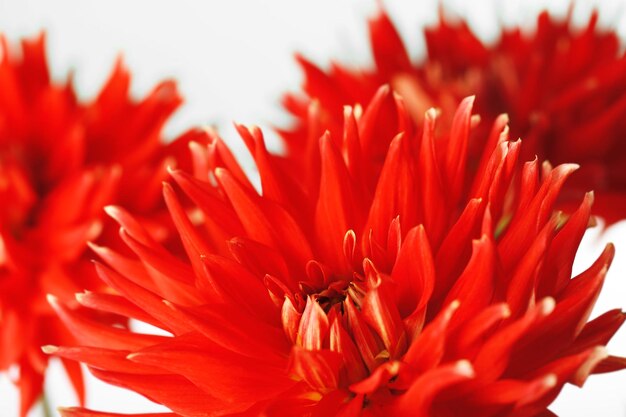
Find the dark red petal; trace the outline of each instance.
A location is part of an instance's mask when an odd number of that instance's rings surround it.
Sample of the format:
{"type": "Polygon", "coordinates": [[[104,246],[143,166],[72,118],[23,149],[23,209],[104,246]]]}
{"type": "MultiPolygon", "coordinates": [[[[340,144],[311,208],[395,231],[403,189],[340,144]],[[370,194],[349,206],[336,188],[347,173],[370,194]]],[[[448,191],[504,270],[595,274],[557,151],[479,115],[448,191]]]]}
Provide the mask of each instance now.
{"type": "Polygon", "coordinates": [[[375,239],[382,240],[389,229],[389,225],[395,217],[399,216],[403,224],[415,224],[415,208],[417,204],[414,182],[409,153],[407,149],[406,140],[403,134],[399,134],[391,141],[382,170],[379,177],[374,197],[370,206],[368,219],[364,230],[372,230],[375,239]]]}
{"type": "Polygon", "coordinates": [[[166,404],[175,413],[187,417],[206,417],[207,413],[228,412],[233,413],[243,411],[248,407],[244,404],[232,404],[209,395],[181,376],[173,375],[133,375],[106,371],[90,368],[91,372],[98,378],[110,384],[126,388],[135,391],[160,404],[166,404]]]}
{"type": "Polygon", "coordinates": [[[520,207],[514,216],[499,242],[498,251],[502,260],[502,265],[505,273],[509,273],[517,264],[519,260],[523,258],[522,254],[528,250],[535,236],[544,226],[550,217],[559,192],[565,181],[578,167],[574,164],[560,165],[550,172],[541,187],[527,207],[520,207]]]}
{"type": "Polygon", "coordinates": [[[201,305],[208,301],[217,304],[230,304],[237,305],[252,315],[260,318],[264,321],[271,324],[277,323],[280,317],[273,303],[263,282],[263,277],[255,276],[243,266],[232,260],[218,255],[206,255],[201,258],[202,274],[196,274],[197,286],[204,291],[205,298],[204,302],[196,303],[191,305],[201,305]]]}
{"type": "Polygon", "coordinates": [[[201,237],[189,219],[181,203],[172,186],[167,183],[163,183],[163,196],[171,215],[172,219],[178,230],[179,235],[196,274],[201,273],[202,269],[201,256],[211,253],[211,249],[201,237]]]}
{"type": "Polygon", "coordinates": [[[223,201],[212,188],[203,182],[182,171],[176,170],[171,170],[170,174],[185,193],[204,213],[204,224],[208,232],[208,237],[215,248],[219,249],[229,238],[243,234],[243,229],[239,220],[228,202],[223,201]]]}
{"type": "Polygon", "coordinates": [[[620,328],[626,320],[626,314],[618,308],[607,312],[587,323],[568,350],[569,353],[575,353],[596,346],[606,346],[611,339],[620,328]]]}
{"type": "MultiPolygon", "coordinates": [[[[472,253],[472,240],[479,237],[481,233],[481,224],[484,217],[486,205],[481,199],[471,199],[465,207],[458,220],[450,229],[447,236],[436,253],[435,269],[437,273],[433,298],[434,303],[442,303],[444,298],[455,283],[455,279],[464,271],[472,253]]],[[[440,304],[435,304],[436,308],[440,304]]]]}
{"type": "Polygon", "coordinates": [[[299,324],[298,333],[296,340],[296,344],[306,350],[321,350],[328,335],[329,327],[329,322],[325,312],[316,301],[309,297],[307,297],[306,305],[299,324]]]}
{"type": "Polygon", "coordinates": [[[44,375],[40,372],[34,369],[28,361],[23,359],[19,362],[20,374],[17,380],[16,384],[19,390],[20,404],[20,417],[26,417],[28,412],[38,399],[42,391],[44,379],[44,375]]]}
{"type": "Polygon", "coordinates": [[[111,269],[96,262],[95,267],[97,272],[101,279],[114,289],[131,300],[136,305],[160,322],[165,329],[175,334],[182,334],[192,329],[187,323],[177,320],[177,317],[171,314],[171,310],[162,303],[163,299],[155,294],[132,282],[111,269]]]}
{"type": "Polygon", "coordinates": [[[541,273],[541,278],[539,281],[538,296],[556,295],[565,288],[572,274],[572,267],[576,253],[583,235],[588,228],[594,196],[594,193],[587,193],[582,203],[576,212],[571,215],[567,222],[557,234],[551,243],[546,258],[545,265],[541,273]]]}
{"type": "Polygon", "coordinates": [[[515,346],[525,335],[533,325],[550,314],[554,312],[555,300],[548,298],[538,303],[535,307],[519,319],[502,328],[495,334],[491,338],[487,340],[478,353],[473,363],[478,375],[480,379],[491,382],[499,378],[508,366],[515,346]]]}
{"type": "Polygon", "coordinates": [[[387,78],[397,72],[410,71],[412,67],[409,57],[402,41],[393,24],[390,20],[385,11],[381,9],[376,16],[369,21],[369,25],[370,39],[375,62],[378,70],[387,78]]]}
{"type": "Polygon", "coordinates": [[[261,131],[258,127],[254,126],[247,128],[241,125],[235,124],[235,127],[240,135],[244,140],[255,160],[261,179],[263,196],[280,204],[292,213],[299,215],[301,219],[307,219],[311,213],[306,213],[310,208],[305,204],[306,200],[305,194],[292,176],[285,173],[275,157],[269,153],[265,145],[263,135],[261,131]]]}
{"type": "Polygon", "coordinates": [[[556,228],[556,217],[553,220],[547,223],[532,243],[522,260],[518,264],[511,277],[506,290],[506,300],[514,318],[524,314],[534,300],[535,296],[535,289],[537,286],[537,277],[540,271],[544,261],[549,243],[552,238],[556,228]]]}
{"type": "MultiPolygon", "coordinates": [[[[395,290],[398,308],[401,315],[406,317],[417,312],[424,314],[435,284],[435,271],[434,262],[426,232],[424,227],[420,225],[413,228],[407,233],[402,244],[396,262],[390,275],[396,286],[395,290]]],[[[420,326],[415,330],[419,331],[420,326]]],[[[411,334],[411,339],[415,336],[411,334]]]]}
{"type": "Polygon", "coordinates": [[[437,113],[435,109],[429,109],[425,114],[424,125],[419,158],[417,165],[420,202],[422,206],[422,213],[425,229],[428,230],[431,246],[436,250],[444,236],[444,229],[447,225],[447,220],[444,214],[449,204],[446,196],[444,192],[444,179],[435,149],[435,143],[436,141],[435,132],[437,113]]]}
{"type": "Polygon", "coordinates": [[[446,150],[444,162],[442,167],[444,175],[444,182],[448,185],[450,194],[449,201],[456,205],[464,185],[465,176],[464,174],[467,161],[467,152],[471,113],[475,97],[471,96],[462,100],[453,119],[448,142],[448,147],[446,150]]]}
{"type": "Polygon", "coordinates": [[[618,371],[626,369],[626,358],[613,356],[609,356],[596,365],[592,372],[595,373],[605,373],[618,371]]]}
{"type": "Polygon", "coordinates": [[[357,347],[368,369],[372,372],[380,363],[384,362],[384,358],[379,357],[379,353],[383,350],[381,344],[377,339],[372,331],[365,322],[362,314],[355,306],[349,297],[344,301],[343,305],[347,315],[348,326],[348,331],[352,336],[357,347]]]}
{"type": "Polygon", "coordinates": [[[372,394],[380,387],[385,385],[400,372],[401,362],[390,361],[383,364],[373,371],[369,377],[357,383],[350,385],[350,391],[359,394],[372,394]]]}
{"type": "Polygon", "coordinates": [[[215,173],[218,181],[230,200],[243,226],[249,237],[267,246],[279,249],[285,255],[285,259],[289,259],[293,262],[302,264],[312,258],[311,249],[305,236],[293,217],[281,206],[268,200],[263,199],[255,193],[242,187],[229,172],[223,169],[217,169],[215,173]]]}
{"type": "Polygon", "coordinates": [[[445,349],[448,327],[453,316],[459,308],[460,304],[456,299],[441,310],[434,320],[427,325],[422,333],[416,338],[412,342],[403,360],[413,368],[416,373],[421,373],[434,368],[439,364],[443,357],[445,349]]]}
{"type": "Polygon", "coordinates": [[[119,372],[146,375],[157,375],[162,374],[162,370],[158,368],[135,363],[128,360],[127,357],[131,352],[127,350],[108,349],[97,347],[58,347],[49,345],[41,348],[45,353],[63,358],[81,362],[94,368],[103,369],[114,372],[119,372]]]}
{"type": "Polygon", "coordinates": [[[362,308],[363,317],[370,326],[375,330],[382,341],[390,356],[394,359],[401,352],[405,351],[407,344],[407,337],[401,317],[395,304],[391,302],[391,298],[383,286],[378,285],[377,287],[371,288],[367,292],[363,301],[362,308]]]}
{"type": "Polygon", "coordinates": [[[434,368],[425,372],[414,381],[412,385],[396,402],[394,415],[401,416],[429,415],[431,403],[441,391],[451,386],[463,381],[474,377],[474,371],[471,365],[467,360],[454,363],[434,368]]]}
{"type": "Polygon", "coordinates": [[[452,344],[451,349],[458,355],[465,355],[469,358],[473,357],[479,347],[489,335],[489,332],[495,330],[500,323],[511,315],[511,311],[506,303],[492,305],[486,308],[475,316],[467,321],[464,326],[460,327],[454,343],[452,344]]]}
{"type": "Polygon", "coordinates": [[[62,304],[53,296],[49,296],[48,299],[51,305],[59,316],[70,330],[76,335],[81,343],[88,346],[106,346],[112,349],[133,350],[164,341],[166,338],[159,336],[135,333],[128,330],[114,327],[99,323],[82,316],[79,312],[71,310],[62,304]]]}
{"type": "Polygon", "coordinates": [[[337,388],[339,381],[339,371],[342,361],[341,357],[338,353],[327,350],[309,351],[294,345],[292,352],[290,367],[289,365],[290,372],[303,380],[312,387],[323,390],[337,388]]]}
{"type": "Polygon", "coordinates": [[[327,132],[320,140],[320,148],[322,156],[322,167],[320,183],[320,192],[315,213],[315,230],[320,251],[327,263],[336,270],[343,271],[347,269],[343,255],[342,246],[344,234],[356,225],[360,224],[359,219],[362,215],[357,209],[355,198],[353,194],[354,190],[346,167],[338,151],[331,141],[330,137],[327,132]]]}
{"type": "Polygon", "coordinates": [[[260,320],[256,317],[248,314],[237,306],[225,304],[206,305],[202,307],[188,308],[177,306],[164,300],[165,305],[176,313],[179,321],[184,321],[204,336],[226,349],[239,354],[253,358],[260,358],[268,362],[274,362],[278,366],[287,359],[290,348],[281,329],[260,320]]]}
{"type": "Polygon", "coordinates": [[[193,272],[189,265],[183,262],[168,252],[154,241],[143,243],[136,239],[125,230],[127,229],[120,229],[120,235],[129,248],[134,251],[146,266],[153,268],[160,273],[159,279],[164,280],[175,280],[185,284],[193,284],[192,274],[193,272]]]}
{"type": "Polygon", "coordinates": [[[343,365],[342,372],[345,374],[347,381],[358,381],[367,377],[368,373],[367,369],[361,358],[360,352],[349,334],[340,323],[340,319],[336,316],[331,322],[329,342],[330,350],[341,354],[343,361],[343,365]]]}
{"type": "Polygon", "coordinates": [[[496,265],[495,246],[491,236],[484,235],[479,239],[473,241],[473,246],[472,255],[465,269],[452,288],[448,293],[444,304],[449,304],[456,300],[461,303],[455,316],[454,322],[460,324],[474,316],[491,302],[495,288],[495,271],[496,265]]]}
{"type": "Polygon", "coordinates": [[[95,293],[87,291],[87,292],[74,294],[79,304],[85,307],[103,312],[107,312],[145,322],[159,328],[160,323],[127,299],[119,295],[104,293],[95,293]]]}
{"type": "Polygon", "coordinates": [[[533,402],[540,398],[556,386],[558,380],[555,374],[547,374],[528,381],[524,380],[514,380],[502,379],[481,388],[472,394],[470,398],[470,402],[475,404],[477,403],[483,406],[489,404],[513,404],[517,407],[533,402]]]}

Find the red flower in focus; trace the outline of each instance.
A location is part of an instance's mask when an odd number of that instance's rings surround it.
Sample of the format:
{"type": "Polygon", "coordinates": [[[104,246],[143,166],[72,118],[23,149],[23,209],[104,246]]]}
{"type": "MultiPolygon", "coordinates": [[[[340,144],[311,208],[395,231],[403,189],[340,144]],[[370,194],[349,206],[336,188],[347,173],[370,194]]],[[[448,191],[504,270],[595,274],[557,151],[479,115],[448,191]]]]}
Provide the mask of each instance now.
{"type": "MultiPolygon", "coordinates": [[[[214,136],[207,150],[194,145],[194,175],[180,170],[171,171],[175,184],[164,184],[164,196],[188,255],[183,261],[162,248],[124,209],[108,210],[121,226],[121,236],[137,257],[127,257],[103,246],[95,249],[107,265],[97,263],[98,275],[120,295],[85,293],[76,298],[85,307],[131,317],[170,332],[170,336],[141,334],[98,323],[52,299],[55,309],[80,341],[81,347],[45,347],[47,352],[86,363],[97,378],[135,391],[171,409],[178,416],[481,416],[552,416],[546,409],[566,382],[581,385],[589,374],[624,368],[624,359],[607,356],[604,346],[626,318],[619,309],[586,323],[614,253],[610,245],[588,270],[571,280],[572,265],[579,242],[590,221],[593,194],[588,193],[570,218],[552,211],[561,187],[576,165],[542,166],[535,160],[519,165],[520,141],[508,142],[505,116],[497,119],[476,175],[466,174],[473,98],[463,100],[448,129],[436,134],[436,110],[426,111],[423,133],[412,132],[402,100],[383,87],[363,112],[347,107],[342,135],[323,134],[317,147],[321,173],[315,188],[302,189],[282,167],[282,160],[268,153],[260,129],[237,126],[259,169],[263,193],[257,192],[220,139],[214,136]],[[192,221],[180,204],[181,192],[198,205],[192,221]],[[372,156],[383,143],[388,149],[381,167],[372,156]],[[383,127],[400,134],[386,137],[378,136],[383,127]]],[[[62,410],[65,417],[100,415],[81,409],[62,410]]]]}
{"type": "MultiPolygon", "coordinates": [[[[116,228],[106,230],[103,206],[112,203],[125,204],[161,242],[166,236],[169,218],[160,197],[161,180],[167,176],[166,167],[180,151],[186,151],[186,143],[194,134],[190,134],[169,145],[161,143],[160,132],[165,120],[182,103],[174,84],[168,81],[159,85],[145,98],[138,102],[129,98],[130,75],[120,61],[97,98],[89,103],[78,102],[70,83],[58,84],[51,81],[46,61],[44,35],[35,39],[23,41],[21,48],[11,49],[3,37],[0,41],[0,233],[0,372],[16,366],[19,371],[16,381],[21,397],[21,414],[25,415],[40,394],[48,358],[39,350],[42,344],[72,342],[72,338],[47,303],[45,296],[49,292],[65,300],[74,300],[74,292],[101,287],[102,283],[96,278],[89,260],[93,256],[86,253],[86,242],[99,238],[108,244],[115,244],[116,228]]],[[[76,363],[63,361],[79,397],[83,396],[82,376],[76,363]]],[[[100,315],[100,320],[115,320],[111,315],[100,315]]]]}
{"type": "MultiPolygon", "coordinates": [[[[487,129],[501,112],[507,112],[511,118],[511,136],[524,138],[523,160],[531,159],[536,155],[555,164],[570,162],[580,163],[583,167],[569,179],[561,196],[562,206],[572,210],[588,189],[598,191],[595,210],[611,223],[626,217],[626,110],[626,56],[620,51],[618,34],[596,28],[597,14],[592,15],[586,28],[574,29],[569,15],[564,21],[554,20],[546,11],[538,16],[536,31],[527,34],[520,29],[504,29],[495,45],[485,46],[471,31],[464,21],[452,22],[445,20],[442,12],[439,24],[425,31],[427,56],[423,63],[413,64],[399,35],[386,14],[382,12],[370,22],[370,34],[375,66],[367,69],[350,69],[334,63],[326,73],[303,58],[298,58],[305,72],[304,97],[289,94],[285,98],[285,106],[299,120],[294,130],[283,132],[291,159],[300,163],[311,153],[309,112],[314,111],[322,112],[322,127],[341,132],[342,106],[346,103],[369,103],[378,87],[387,83],[403,97],[412,119],[419,124],[426,109],[435,105],[450,114],[462,98],[477,93],[477,111],[486,120],[481,124],[487,129]],[[310,106],[312,100],[316,102],[314,110],[310,106]]],[[[487,131],[483,131],[470,145],[470,160],[476,160],[482,154],[487,131]]]]}

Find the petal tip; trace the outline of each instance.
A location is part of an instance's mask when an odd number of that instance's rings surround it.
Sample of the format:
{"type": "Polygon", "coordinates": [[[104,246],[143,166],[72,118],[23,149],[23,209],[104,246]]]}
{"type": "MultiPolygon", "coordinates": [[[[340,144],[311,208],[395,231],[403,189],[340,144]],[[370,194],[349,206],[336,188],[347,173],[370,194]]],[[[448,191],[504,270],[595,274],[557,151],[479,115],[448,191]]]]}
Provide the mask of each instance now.
{"type": "Polygon", "coordinates": [[[59,347],[54,345],[43,345],[45,346],[41,346],[41,350],[46,354],[50,355],[54,354],[59,351],[59,347]]]}
{"type": "Polygon", "coordinates": [[[558,378],[556,374],[551,373],[545,376],[542,381],[542,385],[547,388],[552,388],[557,386],[558,382],[558,378]]]}
{"type": "Polygon", "coordinates": [[[539,312],[541,316],[546,316],[552,313],[554,310],[556,306],[556,302],[554,298],[550,297],[547,297],[542,300],[541,301],[539,307],[539,312]]]}
{"type": "Polygon", "coordinates": [[[103,209],[107,215],[109,215],[111,218],[116,219],[120,215],[120,211],[121,211],[120,207],[115,205],[108,205],[103,207],[103,209]]]}
{"type": "Polygon", "coordinates": [[[48,293],[46,296],[48,303],[54,307],[58,305],[59,305],[59,299],[55,295],[48,293]]]}
{"type": "Polygon", "coordinates": [[[455,372],[460,375],[468,378],[472,378],[476,375],[474,369],[469,360],[464,359],[456,362],[454,366],[455,372]]]}

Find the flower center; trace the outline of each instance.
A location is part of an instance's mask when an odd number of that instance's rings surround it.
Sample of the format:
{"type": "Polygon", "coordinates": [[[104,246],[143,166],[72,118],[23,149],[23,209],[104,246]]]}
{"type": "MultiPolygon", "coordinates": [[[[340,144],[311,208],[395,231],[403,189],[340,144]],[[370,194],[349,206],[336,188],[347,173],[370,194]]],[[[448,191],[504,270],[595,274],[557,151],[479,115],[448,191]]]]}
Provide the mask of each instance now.
{"type": "Polygon", "coordinates": [[[340,388],[347,388],[365,379],[383,364],[400,356],[406,351],[406,337],[399,317],[391,317],[386,309],[387,297],[386,290],[381,287],[382,279],[372,266],[364,269],[363,273],[354,273],[351,280],[343,279],[332,280],[321,288],[305,283],[300,284],[301,292],[291,297],[285,297],[282,312],[283,327],[287,336],[293,344],[291,372],[298,378],[304,380],[314,389],[320,392],[340,388]]]}
{"type": "Polygon", "coordinates": [[[33,210],[39,198],[39,188],[35,182],[32,173],[28,168],[30,166],[35,166],[28,161],[22,149],[14,146],[11,146],[0,151],[0,200],[5,201],[11,201],[11,204],[0,206],[0,218],[3,224],[7,225],[11,234],[16,237],[19,237],[23,228],[28,226],[33,220],[33,210]]]}
{"type": "Polygon", "coordinates": [[[351,281],[345,280],[339,280],[330,283],[328,286],[320,290],[309,287],[304,283],[300,284],[303,295],[303,300],[309,297],[316,301],[326,314],[329,314],[331,310],[336,309],[338,313],[344,314],[343,304],[348,297],[359,310],[361,306],[366,293],[365,282],[355,280],[351,281]]]}

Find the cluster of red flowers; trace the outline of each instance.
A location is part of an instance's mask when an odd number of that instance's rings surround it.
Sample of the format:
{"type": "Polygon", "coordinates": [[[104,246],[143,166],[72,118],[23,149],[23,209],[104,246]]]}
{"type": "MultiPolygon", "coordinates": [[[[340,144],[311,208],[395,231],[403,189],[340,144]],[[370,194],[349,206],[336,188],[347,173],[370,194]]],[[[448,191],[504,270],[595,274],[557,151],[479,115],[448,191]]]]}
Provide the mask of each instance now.
{"type": "MultiPolygon", "coordinates": [[[[412,63],[400,37],[386,14],[382,13],[370,21],[370,32],[375,68],[354,70],[335,64],[326,73],[302,57],[298,59],[305,72],[304,94],[292,94],[285,97],[285,106],[299,121],[297,129],[283,133],[293,161],[300,161],[310,157],[312,139],[303,139],[311,129],[309,118],[310,102],[318,102],[316,109],[325,123],[321,126],[339,134],[342,122],[342,107],[346,104],[369,102],[380,85],[388,84],[403,98],[411,119],[421,125],[426,109],[435,106],[450,116],[463,97],[476,94],[476,108],[483,121],[481,129],[487,129],[501,113],[509,114],[512,137],[524,139],[522,154],[524,160],[538,156],[540,160],[548,160],[555,164],[574,162],[581,164],[581,168],[568,182],[562,197],[562,207],[572,208],[589,189],[597,192],[594,210],[609,222],[621,221],[626,212],[626,102],[626,56],[620,50],[619,39],[614,32],[604,32],[596,28],[597,14],[592,15],[586,28],[574,29],[570,14],[563,20],[555,20],[546,11],[537,18],[536,32],[529,34],[519,28],[503,30],[497,43],[491,47],[482,44],[463,21],[449,22],[441,15],[439,25],[425,31],[427,58],[419,65],[412,63]]],[[[476,158],[490,145],[480,140],[489,137],[485,130],[470,145],[470,154],[476,158]]],[[[379,150],[382,158],[385,150],[382,146],[379,150]]]]}
{"type": "MultiPolygon", "coordinates": [[[[121,236],[137,257],[131,259],[105,247],[96,250],[105,263],[95,266],[99,274],[119,295],[88,293],[77,296],[84,306],[141,320],[172,333],[171,337],[140,334],[97,323],[51,299],[53,305],[83,346],[47,349],[49,353],[88,364],[96,377],[141,393],[182,416],[224,415],[321,416],[397,415],[534,416],[542,413],[566,382],[582,384],[590,373],[623,367],[623,360],[607,356],[603,347],[626,317],[614,310],[586,324],[614,252],[610,245],[590,269],[570,280],[572,263],[579,242],[589,222],[593,195],[589,193],[569,219],[552,212],[564,180],[578,167],[570,164],[553,168],[534,160],[519,165],[520,141],[510,142],[504,116],[491,129],[494,148],[486,148],[477,175],[466,174],[473,97],[462,101],[448,132],[436,134],[436,110],[426,111],[423,133],[406,130],[407,113],[403,101],[384,86],[360,115],[347,106],[343,133],[338,140],[323,134],[317,148],[321,171],[315,188],[304,189],[282,170],[280,160],[267,152],[260,129],[237,127],[254,158],[261,176],[262,194],[256,192],[220,139],[214,135],[207,149],[194,146],[194,173],[171,170],[173,181],[196,205],[202,220],[197,226],[185,211],[172,184],[164,185],[164,196],[188,254],[184,261],[169,254],[129,214],[118,207],[109,211],[121,226],[121,236]],[[374,129],[391,114],[396,135],[383,139],[374,129]],[[379,140],[389,149],[381,168],[370,145],[379,140]]],[[[66,410],[65,416],[86,415],[78,410],[66,410]]]]}
{"type": "MultiPolygon", "coordinates": [[[[258,167],[262,190],[257,190],[216,131],[191,131],[167,146],[160,141],[160,127],[180,102],[172,83],[164,83],[139,104],[128,99],[128,73],[119,65],[95,102],[79,104],[68,85],[50,83],[41,39],[24,45],[21,60],[4,53],[0,67],[0,193],[10,204],[0,207],[0,371],[17,363],[24,415],[39,393],[47,359],[38,349],[62,359],[79,392],[83,392],[78,361],[103,381],[133,390],[171,409],[171,413],[148,416],[304,416],[553,417],[547,408],[567,382],[581,386],[590,374],[626,369],[626,359],[609,355],[604,347],[626,319],[619,308],[588,321],[615,251],[610,244],[588,269],[572,278],[572,264],[582,237],[598,212],[610,222],[626,217],[626,156],[625,57],[618,53],[618,37],[595,29],[596,15],[581,32],[542,13],[534,35],[506,29],[495,46],[485,47],[464,24],[442,20],[426,33],[428,56],[423,64],[413,65],[389,18],[382,12],[370,23],[375,69],[353,70],[336,65],[327,73],[301,58],[306,77],[303,95],[288,95],[284,104],[298,118],[295,129],[282,132],[288,154],[271,154],[258,127],[235,126],[258,167]],[[141,334],[126,326],[133,319],[163,329],[168,335],[141,334]],[[95,269],[85,263],[96,256],[95,269]]],[[[77,408],[61,409],[64,417],[120,416],[77,408]]]]}
{"type": "MultiPolygon", "coordinates": [[[[16,383],[20,389],[22,414],[26,413],[39,396],[48,359],[39,346],[46,344],[71,344],[75,340],[58,319],[46,301],[46,294],[53,294],[72,305],[75,292],[102,287],[89,261],[95,256],[86,249],[86,242],[96,240],[119,246],[116,230],[103,211],[103,207],[110,203],[122,204],[138,216],[141,221],[161,242],[172,238],[173,229],[161,197],[161,181],[167,177],[166,167],[179,160],[189,166],[186,142],[203,139],[193,131],[167,145],[161,142],[160,131],[165,121],[180,104],[181,99],[172,81],[163,82],[138,103],[129,98],[130,75],[120,60],[96,99],[82,104],[76,98],[70,82],[59,84],[51,82],[46,60],[44,36],[22,41],[21,48],[10,48],[6,40],[0,39],[0,236],[0,372],[17,365],[16,383]]],[[[80,398],[85,395],[79,364],[71,361],[62,361],[80,398]]],[[[120,323],[121,317],[108,314],[93,313],[94,318],[110,323],[120,323]]]]}

